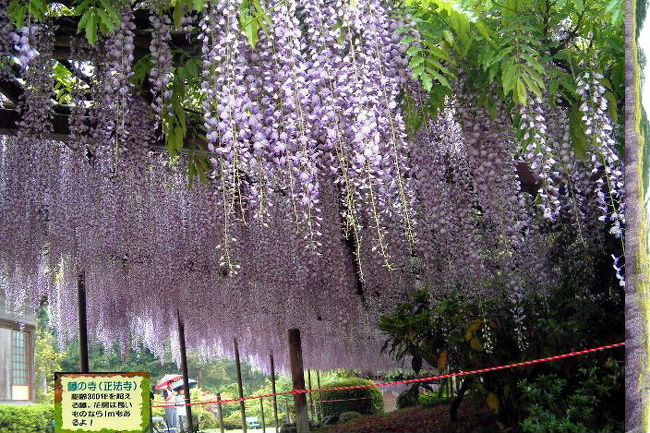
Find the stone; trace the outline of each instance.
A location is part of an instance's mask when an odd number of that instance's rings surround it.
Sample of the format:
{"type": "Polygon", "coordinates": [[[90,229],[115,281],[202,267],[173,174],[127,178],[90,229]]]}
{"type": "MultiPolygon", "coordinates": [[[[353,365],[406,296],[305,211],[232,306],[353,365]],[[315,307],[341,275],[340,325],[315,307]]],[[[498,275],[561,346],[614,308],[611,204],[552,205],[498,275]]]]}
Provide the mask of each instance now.
{"type": "Polygon", "coordinates": [[[352,411],[347,411],[349,412],[345,412],[340,415],[339,416],[339,422],[343,423],[348,421],[354,418],[361,416],[362,415],[358,412],[352,411]]]}

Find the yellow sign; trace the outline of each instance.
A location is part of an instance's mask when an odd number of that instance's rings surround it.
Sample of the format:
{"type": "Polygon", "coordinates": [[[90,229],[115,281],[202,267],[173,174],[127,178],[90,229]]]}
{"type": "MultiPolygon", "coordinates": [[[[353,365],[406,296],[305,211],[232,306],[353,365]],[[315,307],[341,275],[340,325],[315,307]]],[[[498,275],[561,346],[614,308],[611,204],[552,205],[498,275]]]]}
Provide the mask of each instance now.
{"type": "Polygon", "coordinates": [[[55,433],[87,433],[91,432],[108,433],[143,433],[149,431],[151,405],[150,396],[150,373],[90,373],[86,374],[72,373],[55,373],[55,433]]]}

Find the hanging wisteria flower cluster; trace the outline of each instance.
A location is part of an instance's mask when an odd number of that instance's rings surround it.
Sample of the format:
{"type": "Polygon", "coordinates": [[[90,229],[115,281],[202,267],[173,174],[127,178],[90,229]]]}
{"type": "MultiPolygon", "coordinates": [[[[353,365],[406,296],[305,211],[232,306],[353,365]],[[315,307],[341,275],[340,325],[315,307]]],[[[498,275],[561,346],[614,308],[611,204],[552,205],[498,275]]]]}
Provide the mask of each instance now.
{"type": "MultiPolygon", "coordinates": [[[[21,102],[22,121],[18,135],[0,142],[0,287],[14,306],[48,297],[62,342],[75,336],[76,280],[81,271],[86,275],[91,333],[104,343],[138,337],[155,353],[163,355],[168,339],[174,336],[177,309],[185,320],[188,344],[207,356],[230,355],[233,336],[253,361],[262,366],[270,349],[286,365],[286,329],[296,327],[302,330],[307,367],[323,369],[339,367],[382,369],[391,365],[380,353],[382,338],[375,326],[378,317],[421,286],[431,287],[432,297],[460,291],[464,296],[507,299],[521,324],[522,304],[530,294],[547,291],[558,279],[552,256],[553,232],[566,218],[576,222],[580,239],[595,239],[599,228],[594,212],[599,208],[615,236],[621,236],[624,228],[622,171],[599,74],[588,74],[578,79],[584,122],[588,125],[589,161],[582,161],[570,147],[567,110],[540,97],[518,111],[515,123],[503,102],[496,103],[497,122],[479,102],[462,76],[438,115],[409,136],[402,108],[405,93],[422,102],[428,96],[410,74],[395,12],[385,1],[275,0],[259,3],[268,12],[254,47],[242,27],[244,1],[208,2],[197,26],[201,48],[200,104],[209,175],[203,183],[189,180],[191,154],[171,157],[157,150],[171,112],[174,61],[172,21],[155,6],[151,12],[151,64],[148,80],[153,98],[148,104],[133,84],[136,29],[134,12],[124,5],[117,30],[99,41],[97,50],[81,69],[90,73],[92,104],[79,88],[72,96],[70,123],[72,142],[51,140],[51,29],[44,23],[9,32],[0,27],[0,48],[13,51],[24,74],[26,91],[21,102]],[[519,177],[523,165],[533,174],[526,192],[519,177]],[[521,129],[523,143],[513,129],[513,123],[521,129]]],[[[184,20],[181,27],[193,28],[193,21],[184,20]]]]}

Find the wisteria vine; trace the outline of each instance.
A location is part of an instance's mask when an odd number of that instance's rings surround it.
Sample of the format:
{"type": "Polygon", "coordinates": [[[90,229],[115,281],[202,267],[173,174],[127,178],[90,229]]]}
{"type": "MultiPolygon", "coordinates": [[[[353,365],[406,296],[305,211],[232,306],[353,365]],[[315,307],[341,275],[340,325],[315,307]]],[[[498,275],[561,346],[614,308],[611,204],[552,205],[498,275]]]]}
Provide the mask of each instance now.
{"type": "MultiPolygon", "coordinates": [[[[209,175],[204,182],[191,181],[189,154],[169,156],[156,150],[170,120],[174,68],[173,33],[179,30],[159,7],[152,7],[149,84],[153,98],[148,104],[134,84],[135,12],[123,6],[118,31],[99,40],[96,50],[79,65],[91,73],[93,103],[79,86],[72,96],[70,123],[72,143],[50,138],[53,104],[49,94],[52,28],[42,22],[9,31],[0,15],[0,50],[11,51],[24,78],[26,91],[21,102],[22,121],[18,135],[0,142],[0,285],[13,307],[33,307],[44,295],[49,301],[62,342],[75,336],[75,284],[82,269],[87,277],[90,324],[99,341],[142,339],[155,353],[164,354],[166,339],[173,338],[176,309],[185,317],[189,343],[207,356],[230,355],[233,336],[259,366],[272,348],[286,366],[285,331],[299,326],[305,337],[307,364],[314,368],[353,367],[384,368],[391,363],[380,355],[381,338],[375,326],[378,315],[424,284],[435,298],[451,292],[508,299],[516,317],[528,295],[546,291],[558,281],[550,246],[563,224],[575,224],[580,242],[600,242],[603,223],[609,223],[611,236],[624,236],[624,183],[613,125],[598,72],[588,72],[576,80],[588,142],[586,161],[570,146],[567,110],[544,95],[516,108],[495,102],[496,120],[476,98],[468,78],[460,76],[439,113],[408,135],[403,103],[407,94],[423,105],[428,94],[411,75],[400,30],[407,19],[384,1],[274,0],[259,3],[267,12],[255,47],[241,27],[248,1],[228,0],[207,3],[196,29],[201,47],[200,103],[209,175]],[[523,189],[519,174],[522,164],[532,173],[532,193],[523,189]]],[[[194,21],[184,20],[182,27],[193,31],[194,21]]],[[[615,257],[618,276],[623,281],[622,266],[615,257]]]]}

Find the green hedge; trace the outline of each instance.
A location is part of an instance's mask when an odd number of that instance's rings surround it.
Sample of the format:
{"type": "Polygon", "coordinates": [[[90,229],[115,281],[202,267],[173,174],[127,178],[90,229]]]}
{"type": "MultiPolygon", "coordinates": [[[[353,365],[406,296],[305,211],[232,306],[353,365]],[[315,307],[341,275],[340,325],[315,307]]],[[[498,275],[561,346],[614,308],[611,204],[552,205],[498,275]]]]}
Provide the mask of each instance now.
{"type": "Polygon", "coordinates": [[[51,425],[54,414],[53,405],[46,404],[28,405],[0,405],[0,433],[45,433],[51,431],[51,425]]]}
{"type": "Polygon", "coordinates": [[[197,425],[202,429],[215,429],[219,428],[219,421],[216,415],[210,411],[205,408],[196,405],[192,407],[193,419],[197,420],[197,425]]]}
{"type": "MultiPolygon", "coordinates": [[[[314,393],[314,402],[330,400],[339,400],[354,399],[349,401],[335,402],[322,402],[324,416],[335,415],[339,415],[345,412],[358,412],[361,414],[376,414],[384,412],[384,401],[381,393],[376,386],[356,389],[319,392],[314,393]]],[[[322,388],[335,388],[339,387],[372,384],[373,382],[365,379],[350,377],[346,377],[324,384],[322,388]]]]}

